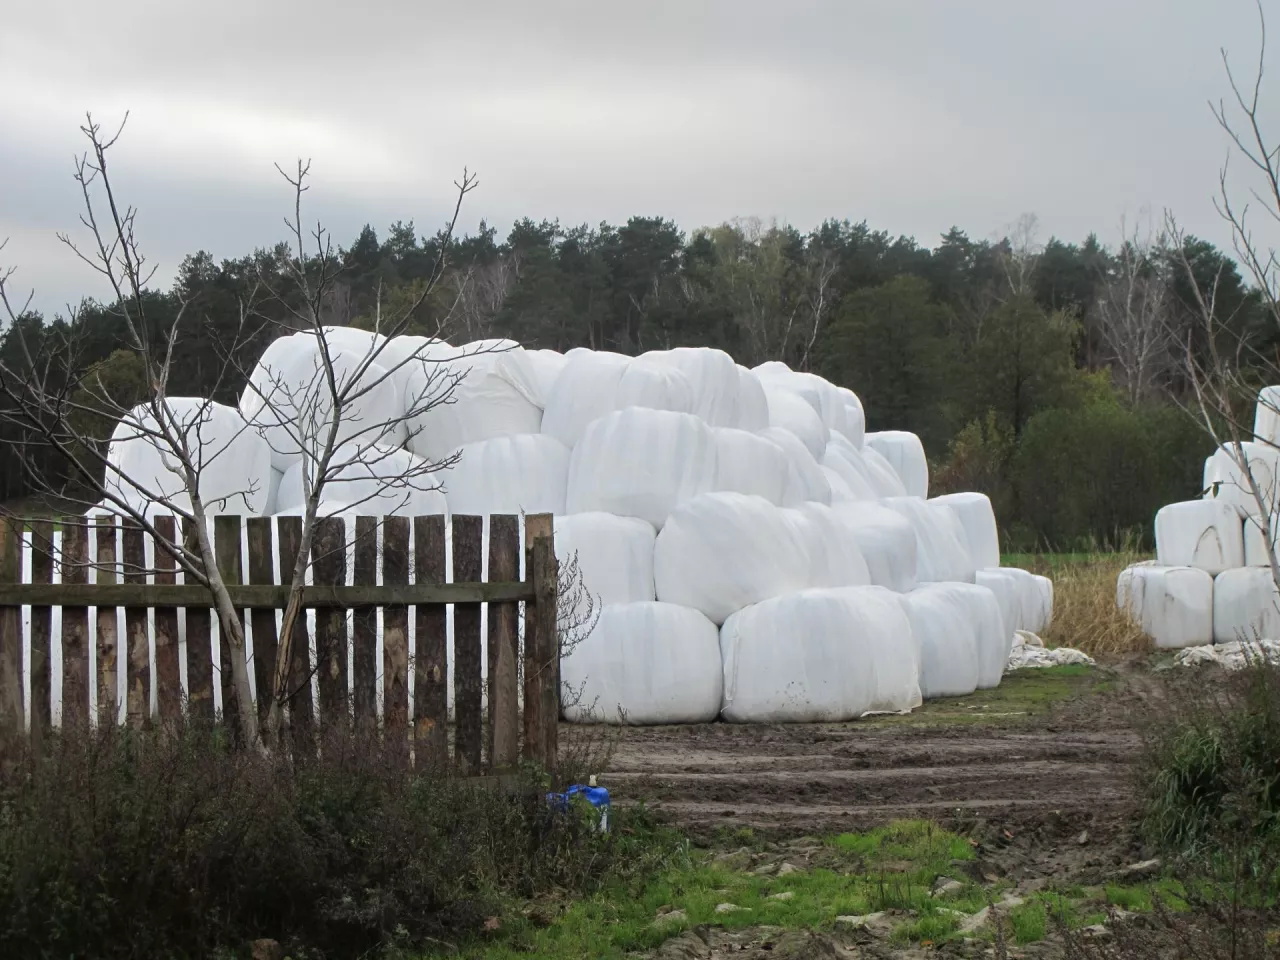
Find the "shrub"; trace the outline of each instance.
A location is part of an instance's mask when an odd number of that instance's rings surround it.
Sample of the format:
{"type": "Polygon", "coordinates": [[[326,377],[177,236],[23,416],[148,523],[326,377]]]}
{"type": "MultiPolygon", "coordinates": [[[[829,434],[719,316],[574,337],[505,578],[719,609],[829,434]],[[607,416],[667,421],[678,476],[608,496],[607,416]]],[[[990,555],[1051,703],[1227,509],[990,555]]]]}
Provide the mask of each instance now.
{"type": "Polygon", "coordinates": [[[545,803],[544,788],[532,780],[501,791],[407,773],[400,755],[373,742],[331,737],[315,759],[302,763],[229,749],[209,732],[140,733],[108,729],[52,737],[41,757],[23,757],[0,781],[0,957],[195,957],[230,948],[233,956],[253,939],[271,938],[310,957],[362,956],[393,942],[412,946],[477,930],[504,896],[531,897],[546,889],[590,887],[608,869],[615,852],[612,840],[594,833],[585,819],[557,814],[545,803]]]}

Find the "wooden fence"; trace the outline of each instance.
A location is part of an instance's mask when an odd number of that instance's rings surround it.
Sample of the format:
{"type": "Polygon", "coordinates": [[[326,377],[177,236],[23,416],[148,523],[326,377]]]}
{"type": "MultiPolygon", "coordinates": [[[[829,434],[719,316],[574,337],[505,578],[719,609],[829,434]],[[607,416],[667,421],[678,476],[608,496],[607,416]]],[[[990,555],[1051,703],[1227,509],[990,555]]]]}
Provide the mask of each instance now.
{"type": "MultiPolygon", "coordinates": [[[[524,517],[524,579],[520,577],[520,517],[495,514],[488,519],[487,580],[483,517],[454,515],[448,532],[444,516],[356,518],[350,542],[342,518],[319,521],[311,549],[312,584],[303,589],[303,606],[315,610],[314,631],[299,617],[291,657],[289,715],[295,734],[335,725],[407,738],[416,763],[435,764],[468,774],[508,769],[522,757],[550,768],[556,755],[559,702],[556,563],[549,514],[524,517]],[[482,604],[487,606],[487,688],[482,687],[482,604]],[[447,608],[453,608],[453,671],[448,664],[447,608]],[[452,682],[455,720],[450,737],[448,694],[452,682]],[[483,715],[482,692],[487,692],[488,719],[483,715]]],[[[77,517],[58,522],[0,519],[0,738],[28,731],[37,740],[56,721],[51,704],[61,703],[61,725],[124,720],[138,727],[181,717],[214,720],[216,698],[229,724],[236,710],[229,647],[223,635],[214,649],[217,620],[207,588],[181,583],[173,560],[132,523],[77,517]],[[53,653],[60,653],[61,691],[51,690],[53,653]],[[55,610],[60,611],[61,631],[52,630],[55,610]]],[[[301,519],[218,517],[213,532],[216,561],[249,634],[256,709],[265,717],[275,671],[279,626],[301,540],[301,519]]],[[[155,520],[157,533],[173,542],[177,531],[172,517],[155,520]]]]}

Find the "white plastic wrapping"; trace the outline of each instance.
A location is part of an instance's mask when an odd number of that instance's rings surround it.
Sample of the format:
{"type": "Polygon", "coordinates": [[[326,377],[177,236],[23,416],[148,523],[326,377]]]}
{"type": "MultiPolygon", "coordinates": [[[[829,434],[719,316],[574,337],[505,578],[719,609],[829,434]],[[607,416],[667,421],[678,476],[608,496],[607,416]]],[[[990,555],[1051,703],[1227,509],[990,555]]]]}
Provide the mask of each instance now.
{"type": "Polygon", "coordinates": [[[916,534],[910,521],[883,504],[863,501],[836,504],[832,506],[846,523],[846,529],[858,547],[867,565],[872,584],[882,586],[897,592],[908,592],[917,586],[918,546],[916,534]]]}
{"type": "Polygon", "coordinates": [[[565,565],[575,556],[582,583],[597,610],[602,606],[655,600],[654,569],[654,553],[656,532],[651,524],[643,520],[603,513],[583,513],[553,518],[556,556],[565,565]]]}
{"type": "Polygon", "coordinates": [[[1020,569],[1020,568],[1001,568],[1017,582],[1021,608],[1019,629],[1040,635],[1049,629],[1053,618],[1053,582],[1049,578],[1020,569]]]}
{"type": "Polygon", "coordinates": [[[993,567],[978,569],[975,574],[975,584],[990,590],[997,600],[1006,630],[1011,636],[1018,631],[1023,629],[1023,601],[1026,590],[1030,585],[1018,573],[1006,568],[993,567]]]}
{"type": "Polygon", "coordinates": [[[796,393],[781,388],[766,381],[764,389],[769,413],[769,425],[773,427],[788,430],[800,440],[816,460],[822,460],[829,437],[829,432],[814,408],[796,393]]]}
{"type": "Polygon", "coordinates": [[[1280,512],[1280,485],[1277,480],[1280,475],[1280,450],[1268,443],[1242,442],[1237,449],[1224,447],[1215,452],[1208,470],[1217,493],[1211,491],[1210,496],[1233,507],[1243,516],[1256,516],[1280,512]],[[1253,491],[1255,483],[1262,498],[1263,508],[1259,508],[1258,500],[1253,491]]]}
{"type": "Polygon", "coordinates": [[[572,449],[591,422],[618,409],[617,400],[618,385],[631,359],[623,355],[602,351],[574,350],[565,355],[565,363],[547,397],[541,423],[541,431],[556,438],[572,449]]]}
{"type": "Polygon", "coordinates": [[[828,442],[822,461],[822,465],[840,477],[849,491],[849,498],[857,500],[878,500],[882,495],[873,482],[859,450],[853,449],[847,440],[843,441],[843,448],[839,442],[833,440],[828,442]]]}
{"type": "Polygon", "coordinates": [[[806,501],[811,501],[829,504],[833,498],[828,476],[803,442],[792,432],[783,428],[770,427],[760,431],[760,435],[775,443],[786,455],[792,468],[788,472],[788,480],[784,492],[783,505],[791,506],[806,501]]]}
{"type": "Polygon", "coordinates": [[[1244,566],[1270,566],[1270,548],[1275,548],[1280,557],[1280,517],[1273,515],[1268,522],[1259,517],[1245,517],[1243,524],[1244,546],[1244,566]]]}
{"type": "Polygon", "coordinates": [[[1240,514],[1228,503],[1220,499],[1201,499],[1166,505],[1155,514],[1155,533],[1157,562],[1165,566],[1190,566],[1202,569],[1213,575],[1245,564],[1243,533],[1243,525],[1255,526],[1251,521],[1242,521],[1240,514]]]}
{"type": "MultiPolygon", "coordinates": [[[[166,426],[179,448],[184,444],[198,473],[198,491],[210,515],[261,515],[271,506],[271,452],[265,441],[249,427],[237,409],[199,398],[168,397],[164,402],[166,426]]],[[[179,510],[190,510],[191,504],[180,458],[175,456],[171,447],[156,436],[161,426],[146,403],[133,408],[115,426],[108,449],[108,462],[129,479],[123,480],[115,470],[106,471],[105,486],[139,510],[148,509],[147,504],[168,503],[179,510]]]]}
{"type": "Polygon", "coordinates": [[[551,349],[526,350],[526,358],[531,374],[532,380],[536,386],[535,395],[530,399],[541,409],[545,408],[560,374],[568,363],[567,359],[563,354],[551,349]]]}
{"type": "Polygon", "coordinates": [[[800,535],[809,559],[808,586],[815,588],[836,588],[872,585],[868,564],[857,545],[851,520],[826,505],[811,502],[782,511],[800,535]]]}
{"type": "Polygon", "coordinates": [[[944,590],[960,598],[968,608],[976,642],[978,661],[978,689],[989,689],[998,686],[1007,664],[1013,643],[1014,630],[1007,626],[1004,610],[995,592],[985,586],[963,583],[933,584],[934,589],[944,590]]]}
{"type": "Polygon", "coordinates": [[[1256,440],[1273,445],[1280,445],[1280,386],[1265,386],[1259,393],[1255,409],[1254,435],[1256,440]]]}
{"type": "Polygon", "coordinates": [[[970,554],[964,529],[952,508],[946,505],[913,497],[885,498],[884,505],[898,513],[910,522],[917,538],[917,578],[921,583],[953,581],[974,583],[975,564],[970,554]]]}
{"type": "Polygon", "coordinates": [[[1250,567],[1225,571],[1214,578],[1212,606],[1212,639],[1215,644],[1280,639],[1280,597],[1268,568],[1250,567]]]}
{"type": "Polygon", "coordinates": [[[813,590],[786,595],[744,608],[727,620],[719,633],[724,666],[724,699],[721,716],[729,722],[835,722],[853,719],[873,710],[909,710],[919,703],[918,679],[910,674],[915,662],[915,645],[908,620],[892,593],[876,587],[859,587],[836,590],[813,590]]]}
{"type": "Polygon", "coordinates": [[[716,474],[713,490],[758,495],[777,505],[782,505],[787,492],[791,461],[778,445],[767,437],[734,428],[713,428],[716,450],[716,474]]]}
{"type": "Polygon", "coordinates": [[[692,412],[713,427],[739,427],[739,382],[738,366],[728,354],[718,349],[702,347],[682,347],[663,351],[651,351],[641,355],[640,360],[667,365],[681,371],[692,386],[694,399],[692,412]]]}
{"type": "Polygon", "coordinates": [[[564,513],[570,451],[556,438],[543,435],[520,435],[487,440],[462,446],[460,460],[448,469],[434,475],[443,484],[451,513],[477,515],[523,513],[564,513]]]}
{"type": "Polygon", "coordinates": [[[907,495],[907,491],[901,479],[890,463],[879,452],[868,446],[864,446],[860,451],[869,475],[880,497],[901,496],[907,495]]]}
{"type": "Polygon", "coordinates": [[[720,709],[723,681],[717,628],[696,611],[666,603],[644,602],[605,606],[592,632],[561,661],[561,683],[572,692],[563,708],[569,721],[641,724],[699,723],[713,720],[720,709]]]}
{"type": "Polygon", "coordinates": [[[884,431],[865,434],[865,444],[885,457],[900,477],[908,495],[923,498],[928,497],[928,466],[923,447],[917,435],[904,431],[884,431]]]}
{"type": "Polygon", "coordinates": [[[712,489],[716,476],[716,444],[710,427],[694,415],[640,408],[627,408],[591,422],[570,456],[566,508],[567,513],[599,511],[638,517],[660,528],[674,507],[712,489]]]}
{"type": "Polygon", "coordinates": [[[710,493],[691,499],[674,509],[657,537],[654,556],[654,577],[659,600],[697,609],[717,624],[745,606],[811,586],[810,575],[809,540],[785,512],[761,497],[732,493],[710,493]]]}
{"type": "Polygon", "coordinates": [[[1138,564],[1123,570],[1117,581],[1117,606],[1126,612],[1154,641],[1159,648],[1168,649],[1202,645],[1211,642],[1214,634],[1214,578],[1203,570],[1190,567],[1170,567],[1153,564],[1138,564]]]}
{"type": "MultiPolygon", "coordinates": [[[[449,513],[445,494],[438,488],[441,473],[425,472],[426,464],[407,450],[396,448],[357,449],[352,447],[339,447],[331,461],[332,476],[322,488],[320,501],[331,514],[339,504],[363,515],[408,517],[449,513]]],[[[314,475],[315,464],[308,460],[298,462],[283,474],[277,496],[277,514],[295,514],[305,499],[304,469],[314,475]]]]}
{"type": "Polygon", "coordinates": [[[919,647],[921,695],[926,699],[947,696],[967,695],[977,689],[982,674],[979,642],[974,616],[968,600],[958,592],[950,589],[951,584],[924,584],[915,590],[898,596],[910,619],[912,631],[919,647]]]}
{"type": "Polygon", "coordinates": [[[962,492],[934,497],[930,502],[948,506],[955,512],[964,530],[970,554],[977,568],[999,567],[1000,555],[998,533],[994,512],[989,498],[985,494],[974,492],[962,492]]]}
{"type": "Polygon", "coordinates": [[[737,367],[739,383],[737,428],[753,432],[764,430],[769,426],[769,414],[768,403],[762,384],[754,372],[740,365],[737,367]]]}
{"type": "Polygon", "coordinates": [[[845,404],[846,424],[843,434],[859,449],[864,448],[865,428],[865,415],[863,406],[860,399],[852,390],[842,387],[835,388],[845,404]]]}

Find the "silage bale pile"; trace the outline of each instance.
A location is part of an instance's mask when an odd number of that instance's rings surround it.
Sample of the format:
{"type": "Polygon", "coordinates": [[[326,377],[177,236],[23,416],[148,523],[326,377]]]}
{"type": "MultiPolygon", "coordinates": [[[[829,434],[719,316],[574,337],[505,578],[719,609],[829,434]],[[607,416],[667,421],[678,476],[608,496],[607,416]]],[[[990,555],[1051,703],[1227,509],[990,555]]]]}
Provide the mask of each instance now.
{"type": "MultiPolygon", "coordinates": [[[[1117,584],[1117,602],[1161,649],[1182,649],[1280,639],[1280,603],[1270,561],[1280,507],[1280,386],[1263,389],[1255,409],[1254,439],[1222,446],[1204,461],[1202,498],[1163,506],[1155,516],[1156,559],[1132,565],[1120,573],[1117,584]]],[[[1210,650],[1198,655],[1180,658],[1180,662],[1197,662],[1214,658],[1210,650]]]]}
{"type": "MultiPolygon", "coordinates": [[[[927,697],[968,693],[999,684],[1017,630],[1043,632],[1052,613],[1052,583],[1025,571],[1001,567],[996,522],[987,497],[967,492],[928,499],[928,467],[920,440],[907,432],[865,433],[863,406],[854,392],[773,361],[749,370],[718,349],[682,348],[629,356],[594,350],[527,350],[509,340],[458,345],[401,336],[386,343],[344,440],[343,455],[357,462],[322,493],[322,514],[555,514],[556,552],[563,562],[575,556],[586,588],[598,603],[594,627],[562,660],[562,680],[575,694],[565,706],[567,719],[640,723],[842,721],[877,711],[909,711],[927,697]],[[458,453],[456,466],[432,476],[440,491],[407,490],[396,475],[458,453]],[[374,445],[358,431],[417,408],[455,383],[450,400],[397,425],[374,445]]],[[[217,407],[208,419],[210,435],[228,436],[227,423],[246,423],[233,456],[215,459],[202,484],[217,513],[294,516],[302,510],[304,453],[329,414],[318,378],[318,339],[301,332],[270,344],[236,409],[217,407]],[[250,486],[261,495],[229,496],[250,486]]],[[[161,487],[176,480],[157,475],[149,439],[122,423],[110,451],[111,461],[161,487]]],[[[379,341],[374,334],[337,327],[327,337],[340,383],[379,341]]]]}

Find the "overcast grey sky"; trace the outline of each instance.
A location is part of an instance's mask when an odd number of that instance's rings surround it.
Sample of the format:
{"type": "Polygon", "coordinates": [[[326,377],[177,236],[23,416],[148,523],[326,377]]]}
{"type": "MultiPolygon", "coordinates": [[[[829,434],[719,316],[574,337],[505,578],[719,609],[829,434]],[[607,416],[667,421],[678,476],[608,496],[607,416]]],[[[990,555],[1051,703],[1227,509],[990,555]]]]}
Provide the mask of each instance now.
{"type": "MultiPolygon", "coordinates": [[[[132,118],[114,161],[119,187],[137,207],[144,248],[167,279],[188,251],[234,257],[281,239],[290,196],[272,165],[311,156],[315,175],[309,210],[348,244],[362,223],[411,219],[428,235],[440,225],[464,164],[480,174],[462,222],[470,230],[484,217],[503,234],[515,217],[556,218],[567,224],[661,214],[689,229],[739,216],[779,217],[805,230],[828,217],[857,219],[930,245],[953,223],[977,237],[992,237],[1027,211],[1038,215],[1043,233],[1080,241],[1090,230],[1114,240],[1121,217],[1171,207],[1195,233],[1226,243],[1210,201],[1228,148],[1206,104],[1228,92],[1218,48],[1249,70],[1257,57],[1257,12],[1252,0],[797,0],[474,0],[468,2],[241,0],[194,4],[177,0],[43,0],[8,6],[0,35],[0,236],[12,238],[0,261],[21,266],[18,280],[47,312],[100,288],[53,236],[78,227],[72,165],[86,108],[108,124],[130,109],[132,118]]],[[[1276,70],[1270,103],[1280,134],[1280,73],[1276,70]]],[[[1280,0],[1264,3],[1280,32],[1280,0]]]]}

